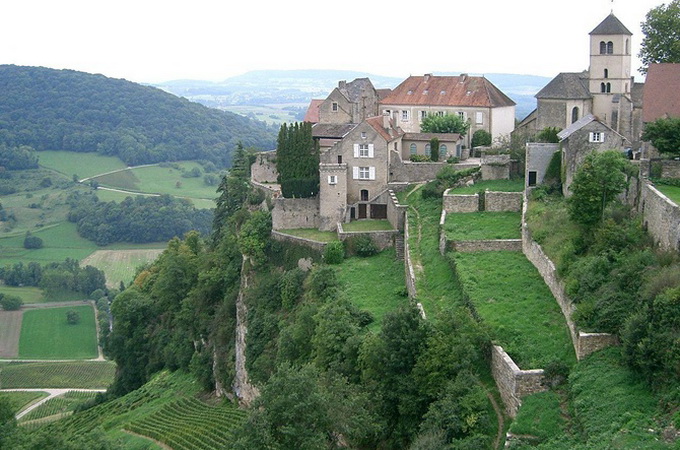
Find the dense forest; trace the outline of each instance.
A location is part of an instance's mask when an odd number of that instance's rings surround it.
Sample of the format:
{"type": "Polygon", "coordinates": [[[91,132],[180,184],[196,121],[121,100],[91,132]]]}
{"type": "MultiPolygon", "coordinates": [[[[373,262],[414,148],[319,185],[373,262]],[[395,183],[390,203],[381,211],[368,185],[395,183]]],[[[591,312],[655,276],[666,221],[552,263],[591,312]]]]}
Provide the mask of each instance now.
{"type": "Polygon", "coordinates": [[[119,79],[68,70],[2,65],[0,69],[0,90],[3,94],[3,100],[0,104],[0,144],[12,149],[25,145],[37,150],[67,150],[83,152],[96,151],[103,154],[117,156],[129,165],[167,161],[204,159],[223,167],[230,165],[230,152],[240,140],[244,145],[266,150],[274,147],[276,130],[265,125],[237,115],[208,108],[154,88],[119,79]]]}
{"type": "Polygon", "coordinates": [[[71,206],[68,216],[68,220],[77,224],[78,234],[100,245],[105,245],[115,242],[128,242],[139,243],[167,241],[176,236],[181,236],[190,230],[196,230],[204,234],[209,234],[212,217],[212,210],[197,209],[187,200],[174,198],[168,195],[153,197],[128,197],[121,202],[100,202],[95,194],[75,192],[70,195],[68,200],[71,206]]]}

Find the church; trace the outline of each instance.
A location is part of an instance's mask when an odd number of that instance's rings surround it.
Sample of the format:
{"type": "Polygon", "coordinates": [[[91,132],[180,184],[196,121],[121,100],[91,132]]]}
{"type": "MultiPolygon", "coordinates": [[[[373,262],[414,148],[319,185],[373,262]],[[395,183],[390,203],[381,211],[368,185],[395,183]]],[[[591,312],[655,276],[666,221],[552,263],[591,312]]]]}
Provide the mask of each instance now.
{"type": "Polygon", "coordinates": [[[643,83],[636,83],[631,73],[631,31],[612,13],[590,32],[590,68],[586,71],[580,72],[560,73],[536,94],[537,108],[519,123],[515,131],[531,135],[547,127],[565,129],[585,117],[592,115],[626,138],[635,148],[639,148],[642,123],[642,101],[643,83]]]}

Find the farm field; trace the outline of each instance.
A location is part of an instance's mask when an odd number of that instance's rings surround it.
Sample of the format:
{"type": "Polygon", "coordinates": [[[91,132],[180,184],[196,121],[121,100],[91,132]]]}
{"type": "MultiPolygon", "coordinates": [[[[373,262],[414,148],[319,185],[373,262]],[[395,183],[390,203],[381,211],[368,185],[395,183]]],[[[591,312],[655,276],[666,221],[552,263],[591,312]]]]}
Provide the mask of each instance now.
{"type": "Polygon", "coordinates": [[[106,361],[80,361],[78,362],[43,362],[35,363],[31,362],[21,363],[14,362],[10,363],[0,361],[0,388],[4,389],[27,388],[72,388],[76,387],[86,389],[106,389],[113,381],[116,366],[114,362],[106,361]]]}
{"type": "Polygon", "coordinates": [[[474,213],[447,213],[444,228],[448,239],[453,240],[473,240],[496,239],[517,239],[521,238],[521,213],[517,212],[478,212],[474,213]]]}
{"type": "Polygon", "coordinates": [[[24,359],[79,359],[96,358],[98,353],[94,310],[91,305],[28,310],[24,311],[20,336],[18,357],[24,359]],[[74,309],[81,317],[80,323],[73,325],[68,324],[66,320],[66,312],[74,309]]]}
{"type": "Polygon", "coordinates": [[[46,301],[41,288],[35,287],[19,287],[0,285],[0,294],[3,294],[17,296],[21,298],[25,304],[42,303],[46,301]]]}
{"type": "Polygon", "coordinates": [[[15,358],[18,353],[18,347],[19,339],[22,323],[23,311],[8,311],[0,310],[0,358],[15,358]]]}
{"type": "Polygon", "coordinates": [[[95,152],[84,153],[80,152],[60,151],[38,151],[39,165],[53,170],[62,174],[70,179],[75,174],[81,179],[107,172],[122,169],[126,167],[125,163],[117,157],[101,155],[95,152]]]}
{"type": "Polygon", "coordinates": [[[489,325],[496,340],[522,369],[542,368],[553,360],[559,360],[570,366],[576,362],[575,355],[567,325],[558,305],[539,273],[521,252],[494,252],[450,253],[450,257],[454,258],[463,287],[482,319],[489,325]]]}
{"type": "Polygon", "coordinates": [[[107,287],[111,288],[116,287],[122,282],[126,285],[133,280],[137,267],[152,262],[162,253],[163,249],[139,249],[137,250],[97,250],[81,262],[82,266],[90,265],[102,270],[105,274],[107,287]]]}
{"type": "Polygon", "coordinates": [[[19,412],[37,401],[48,396],[47,392],[39,392],[31,391],[29,392],[0,392],[0,396],[3,397],[8,398],[11,404],[13,410],[15,414],[19,412]]]}
{"type": "MultiPolygon", "coordinates": [[[[108,202],[112,201],[116,202],[120,202],[124,200],[128,197],[134,198],[138,196],[147,196],[150,194],[138,193],[130,193],[114,191],[100,188],[101,189],[97,189],[96,194],[100,201],[108,202]]],[[[201,199],[185,197],[181,198],[185,198],[193,204],[197,209],[210,209],[215,208],[215,201],[212,199],[201,199]]]]}
{"type": "Polygon", "coordinates": [[[343,291],[352,302],[361,309],[369,311],[376,320],[368,327],[374,331],[379,331],[385,313],[397,309],[399,305],[409,302],[407,297],[403,295],[404,277],[403,261],[396,260],[394,249],[387,249],[379,254],[368,258],[358,257],[352,257],[344,260],[341,264],[330,266],[335,268],[343,291]]]}
{"type": "Polygon", "coordinates": [[[0,237],[21,236],[22,242],[27,231],[36,232],[43,228],[60,223],[66,220],[69,208],[66,202],[69,194],[77,188],[61,189],[45,188],[42,189],[2,196],[2,204],[7,213],[12,215],[16,220],[13,226],[6,226],[0,227],[0,237]]]}
{"type": "Polygon", "coordinates": [[[474,194],[485,190],[503,192],[522,192],[524,189],[524,179],[518,179],[514,180],[484,180],[476,182],[474,185],[461,187],[453,189],[449,192],[452,194],[474,194]]]}

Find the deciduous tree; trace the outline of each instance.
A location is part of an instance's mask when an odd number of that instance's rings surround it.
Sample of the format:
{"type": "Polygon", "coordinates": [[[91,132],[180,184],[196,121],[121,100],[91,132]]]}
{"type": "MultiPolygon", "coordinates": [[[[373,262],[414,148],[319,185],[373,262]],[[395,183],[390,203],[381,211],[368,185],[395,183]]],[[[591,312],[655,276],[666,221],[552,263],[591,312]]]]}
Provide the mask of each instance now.
{"type": "Polygon", "coordinates": [[[644,66],[640,68],[641,73],[646,73],[648,66],[653,63],[680,63],[680,0],[673,0],[667,4],[663,4],[652,9],[647,13],[645,21],[640,25],[644,36],[639,54],[639,56],[644,66]]]}

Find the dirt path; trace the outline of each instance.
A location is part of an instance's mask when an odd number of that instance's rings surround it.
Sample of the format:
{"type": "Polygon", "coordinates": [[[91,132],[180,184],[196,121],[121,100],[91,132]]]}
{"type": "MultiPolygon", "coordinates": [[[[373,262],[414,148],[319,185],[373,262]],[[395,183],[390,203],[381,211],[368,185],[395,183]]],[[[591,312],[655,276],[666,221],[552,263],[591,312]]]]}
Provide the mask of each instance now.
{"type": "Polygon", "coordinates": [[[500,446],[501,442],[503,438],[504,422],[504,418],[503,413],[491,392],[490,393],[484,384],[480,383],[493,407],[497,417],[497,434],[496,438],[494,442],[494,449],[498,450],[500,446]]]}
{"type": "Polygon", "coordinates": [[[149,164],[134,166],[130,166],[120,169],[118,169],[111,171],[99,174],[81,179],[79,182],[82,183],[91,179],[103,176],[128,170],[146,167],[151,167],[159,165],[160,164],[157,163],[153,164],[149,164]]]}
{"type": "Polygon", "coordinates": [[[18,389],[0,389],[0,392],[44,392],[49,393],[47,397],[33,404],[16,415],[16,419],[18,420],[30,412],[51,399],[59,396],[71,391],[82,392],[104,392],[107,390],[101,389],[82,389],[78,388],[60,389],[42,389],[36,388],[28,389],[16,388],[18,389]]]}
{"type": "Polygon", "coordinates": [[[18,347],[21,327],[23,315],[23,311],[19,310],[17,311],[0,311],[0,358],[15,358],[18,354],[18,347]]]}

